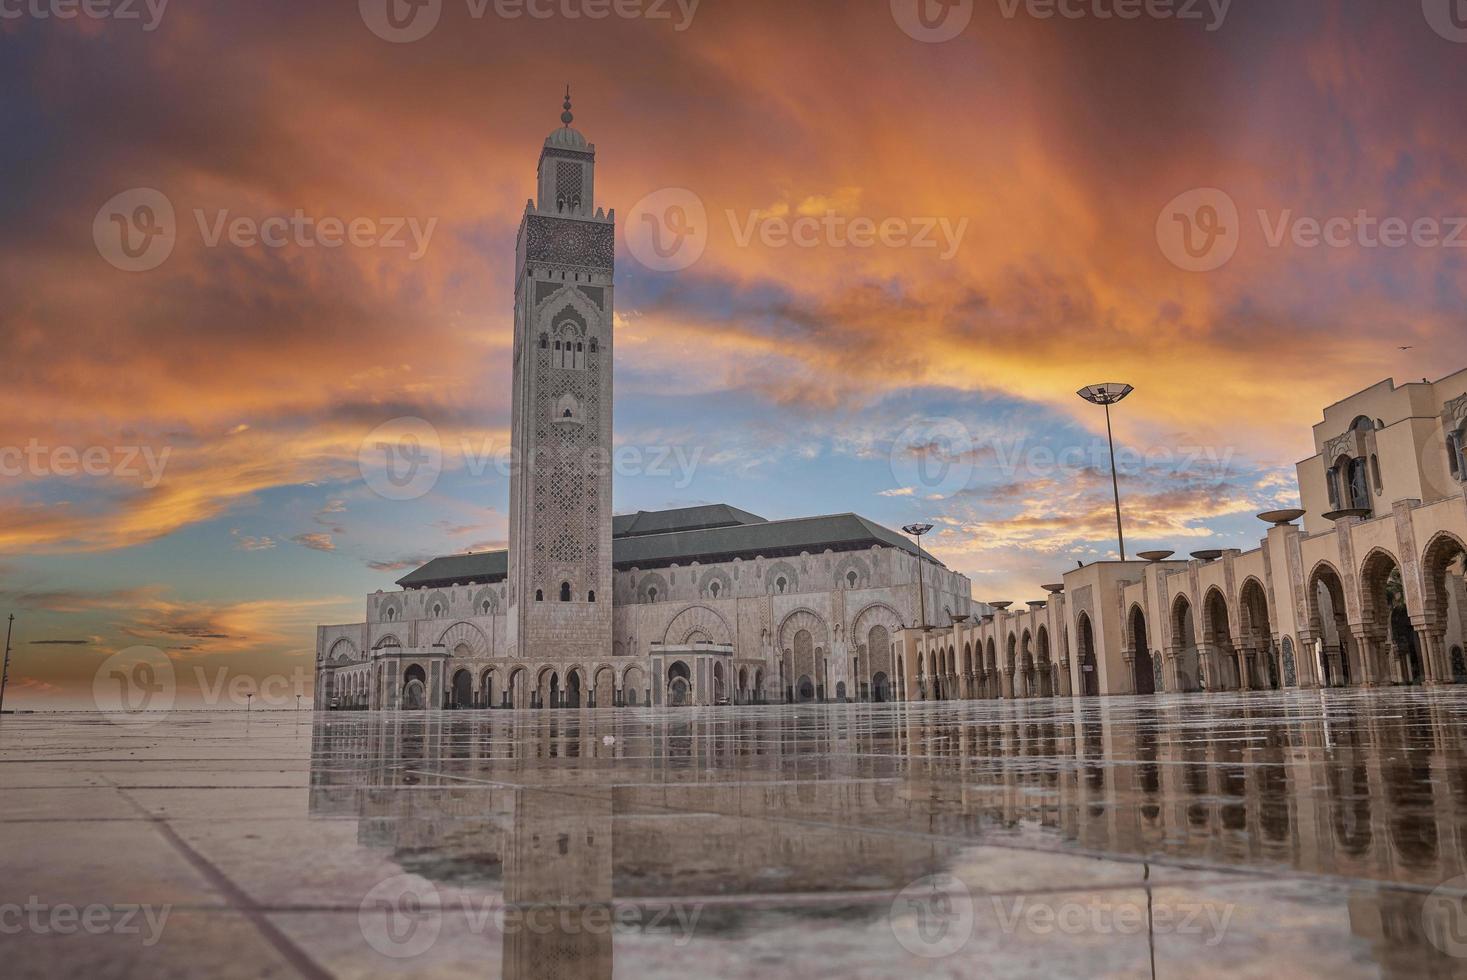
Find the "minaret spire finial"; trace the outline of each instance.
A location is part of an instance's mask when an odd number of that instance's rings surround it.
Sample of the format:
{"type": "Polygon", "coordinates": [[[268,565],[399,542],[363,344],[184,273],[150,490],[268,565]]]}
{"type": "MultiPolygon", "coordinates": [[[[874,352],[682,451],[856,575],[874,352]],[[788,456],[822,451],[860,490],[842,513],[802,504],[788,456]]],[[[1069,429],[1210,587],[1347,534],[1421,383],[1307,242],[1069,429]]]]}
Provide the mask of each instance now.
{"type": "Polygon", "coordinates": [[[568,129],[575,118],[571,111],[572,108],[570,86],[568,82],[566,89],[565,100],[563,106],[564,110],[561,116],[561,120],[568,129]]]}

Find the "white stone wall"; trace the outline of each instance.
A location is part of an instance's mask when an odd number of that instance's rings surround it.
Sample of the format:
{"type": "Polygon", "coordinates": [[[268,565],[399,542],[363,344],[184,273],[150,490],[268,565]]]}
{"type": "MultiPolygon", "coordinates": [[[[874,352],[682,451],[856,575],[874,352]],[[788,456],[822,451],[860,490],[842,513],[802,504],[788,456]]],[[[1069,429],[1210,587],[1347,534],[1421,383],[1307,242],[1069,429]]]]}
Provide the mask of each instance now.
{"type": "MultiPolygon", "coordinates": [[[[429,692],[436,705],[452,700],[453,677],[467,669],[474,684],[468,706],[483,705],[486,679],[492,684],[491,706],[498,706],[517,669],[524,669],[514,707],[528,707],[532,690],[547,698],[552,673],[564,691],[571,673],[578,673],[583,707],[599,686],[598,706],[606,707],[606,696],[635,686],[638,703],[662,702],[668,666],[681,660],[690,666],[693,703],[713,703],[712,662],[724,663],[725,696],[783,701],[800,676],[810,676],[818,697],[857,699],[875,671],[866,643],[874,626],[885,629],[894,644],[898,630],[918,622],[917,558],[896,548],[874,547],[868,550],[617,572],[613,578],[613,628],[595,655],[516,657],[506,638],[505,584],[374,593],[367,600],[367,622],[317,630],[318,702],[325,707],[337,691],[350,690],[354,697],[342,707],[395,707],[403,672],[418,662],[428,678],[441,677],[442,689],[429,692]],[[794,664],[795,638],[801,629],[811,634],[810,663],[794,664]],[[390,677],[372,665],[374,660],[393,657],[390,677]],[[436,674],[430,660],[448,658],[436,674]]],[[[922,569],[929,623],[947,622],[949,616],[978,613],[967,578],[927,562],[922,569]]],[[[895,677],[889,663],[882,672],[895,677]]]]}

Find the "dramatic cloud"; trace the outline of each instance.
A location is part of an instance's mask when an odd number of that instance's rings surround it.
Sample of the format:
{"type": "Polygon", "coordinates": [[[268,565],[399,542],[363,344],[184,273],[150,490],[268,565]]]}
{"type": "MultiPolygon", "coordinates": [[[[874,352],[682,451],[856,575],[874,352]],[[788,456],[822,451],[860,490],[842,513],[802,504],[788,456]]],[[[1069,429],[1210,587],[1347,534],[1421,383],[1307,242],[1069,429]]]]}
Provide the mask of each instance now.
{"type": "Polygon", "coordinates": [[[624,232],[636,203],[670,187],[690,192],[706,213],[703,257],[679,272],[650,271],[618,243],[617,446],[683,452],[688,472],[618,474],[617,507],[626,511],[697,498],[792,514],[868,509],[883,522],[931,518],[942,557],[986,587],[1029,589],[1109,547],[1108,479],[1092,451],[1105,419],[1073,394],[1082,384],[1118,379],[1138,386],[1116,417],[1120,443],[1166,463],[1128,468],[1123,493],[1134,535],[1171,547],[1212,537],[1245,544],[1252,510],[1286,500],[1321,407],[1385,376],[1411,380],[1461,366],[1464,252],[1458,247],[1368,245],[1358,228],[1467,214],[1467,143],[1459,120],[1467,57],[1429,28],[1417,4],[1235,4],[1216,31],[1182,20],[1040,20],[981,4],[960,38],[928,45],[903,34],[885,4],[821,0],[703,4],[684,31],[658,20],[476,19],[460,4],[421,42],[388,45],[363,24],[355,4],[172,4],[154,31],[116,21],[2,21],[6,194],[0,200],[0,337],[11,369],[0,389],[0,537],[5,588],[62,636],[143,632],[277,657],[311,648],[311,623],[278,634],[208,611],[368,592],[437,553],[503,546],[508,483],[493,463],[509,441],[514,234],[567,78],[574,84],[576,123],[600,148],[597,202],[618,208],[624,232]],[[413,502],[379,498],[362,477],[374,429],[402,417],[431,423],[443,453],[443,478],[413,502]],[[1158,235],[1168,201],[1202,187],[1222,190],[1238,212],[1236,255],[1213,272],[1186,271],[1158,235]],[[93,226],[105,202],[136,216],[137,188],[159,192],[174,213],[172,253],[150,271],[131,271],[93,226]],[[925,418],[953,418],[971,433],[970,480],[960,488],[903,484],[902,431],[925,418]],[[1010,460],[1021,441],[1084,457],[1076,478],[1010,460]],[[1348,217],[1348,241],[1314,248],[1299,230],[1348,217]],[[1202,477],[1177,461],[1198,448],[1227,464],[1202,477]],[[329,218],[360,227],[356,242],[324,244],[329,218]],[[274,220],[286,233],[278,247],[252,238],[274,220]]]}

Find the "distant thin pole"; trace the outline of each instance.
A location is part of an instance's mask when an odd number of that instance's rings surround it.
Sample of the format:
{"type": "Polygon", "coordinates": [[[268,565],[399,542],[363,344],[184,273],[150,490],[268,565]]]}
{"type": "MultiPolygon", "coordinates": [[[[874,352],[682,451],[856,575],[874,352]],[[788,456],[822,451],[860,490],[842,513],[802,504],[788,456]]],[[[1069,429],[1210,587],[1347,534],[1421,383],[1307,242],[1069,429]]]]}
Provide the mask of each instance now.
{"type": "Polygon", "coordinates": [[[7,633],[3,664],[3,668],[0,668],[0,714],[3,714],[4,695],[8,681],[8,672],[11,655],[11,636],[13,629],[14,615],[10,614],[8,618],[7,633]]]}

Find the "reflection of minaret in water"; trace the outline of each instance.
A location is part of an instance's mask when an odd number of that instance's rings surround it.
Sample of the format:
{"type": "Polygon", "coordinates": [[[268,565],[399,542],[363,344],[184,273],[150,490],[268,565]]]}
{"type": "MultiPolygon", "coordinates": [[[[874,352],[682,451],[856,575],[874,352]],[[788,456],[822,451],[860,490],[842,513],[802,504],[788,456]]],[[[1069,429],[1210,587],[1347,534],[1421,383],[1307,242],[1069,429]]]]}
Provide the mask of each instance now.
{"type": "Polygon", "coordinates": [[[563,791],[520,789],[515,792],[513,835],[505,853],[503,875],[506,927],[503,945],[502,975],[508,980],[549,980],[612,977],[614,910],[612,902],[612,788],[585,787],[563,791]]]}

